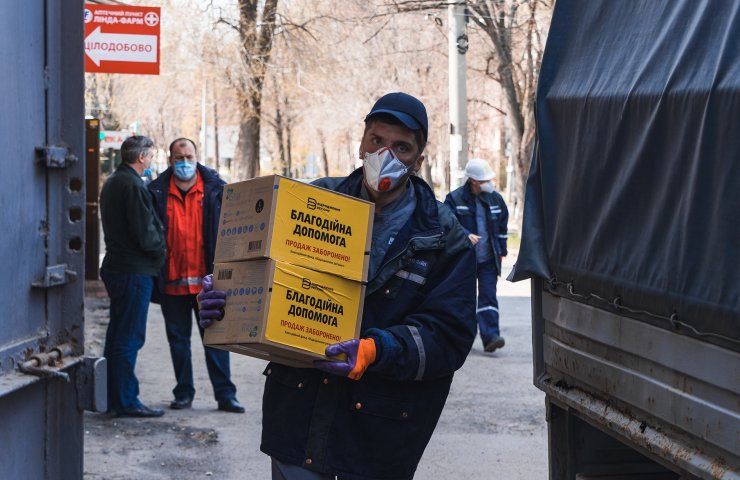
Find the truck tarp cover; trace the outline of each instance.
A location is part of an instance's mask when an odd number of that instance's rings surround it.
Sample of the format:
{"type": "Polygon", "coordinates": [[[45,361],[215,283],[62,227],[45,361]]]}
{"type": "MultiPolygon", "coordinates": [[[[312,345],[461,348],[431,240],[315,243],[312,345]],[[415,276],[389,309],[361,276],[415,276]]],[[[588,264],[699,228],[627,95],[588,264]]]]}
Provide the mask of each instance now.
{"type": "Polygon", "coordinates": [[[534,276],[543,277],[547,288],[568,297],[738,350],[740,335],[740,2],[683,0],[617,1],[557,1],[541,68],[536,105],[537,138],[526,193],[522,242],[519,258],[510,279],[515,281],[534,276]]]}

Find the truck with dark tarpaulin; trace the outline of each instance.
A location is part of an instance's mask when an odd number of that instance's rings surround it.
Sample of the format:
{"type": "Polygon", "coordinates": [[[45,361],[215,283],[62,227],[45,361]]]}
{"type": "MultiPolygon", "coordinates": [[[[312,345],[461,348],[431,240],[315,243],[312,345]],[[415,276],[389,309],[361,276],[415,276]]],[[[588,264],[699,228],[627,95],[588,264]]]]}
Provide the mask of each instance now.
{"type": "Polygon", "coordinates": [[[511,280],[532,279],[534,383],[545,392],[549,439],[550,479],[740,479],[740,2],[716,0],[587,1],[559,0],[556,4],[541,69],[536,102],[536,143],[526,190],[521,249],[511,280]]]}

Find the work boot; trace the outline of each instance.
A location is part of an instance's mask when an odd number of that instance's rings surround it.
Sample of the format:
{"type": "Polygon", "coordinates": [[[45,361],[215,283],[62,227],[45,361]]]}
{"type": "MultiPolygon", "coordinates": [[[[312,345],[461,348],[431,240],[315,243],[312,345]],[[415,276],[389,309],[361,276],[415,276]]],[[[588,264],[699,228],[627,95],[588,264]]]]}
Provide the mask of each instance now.
{"type": "Polygon", "coordinates": [[[505,341],[503,337],[499,336],[493,338],[484,345],[484,351],[490,353],[491,353],[498,349],[503,347],[505,345],[505,341]]]}
{"type": "Polygon", "coordinates": [[[144,405],[139,405],[130,409],[118,410],[116,412],[117,417],[134,417],[143,418],[156,417],[160,417],[164,415],[164,411],[159,409],[155,409],[148,407],[144,405]]]}
{"type": "Polygon", "coordinates": [[[244,413],[245,409],[236,399],[232,398],[224,400],[218,402],[218,410],[234,413],[244,413]]]}
{"type": "Polygon", "coordinates": [[[183,398],[179,399],[177,398],[170,403],[170,409],[179,410],[191,408],[193,400],[192,398],[183,398]]]}

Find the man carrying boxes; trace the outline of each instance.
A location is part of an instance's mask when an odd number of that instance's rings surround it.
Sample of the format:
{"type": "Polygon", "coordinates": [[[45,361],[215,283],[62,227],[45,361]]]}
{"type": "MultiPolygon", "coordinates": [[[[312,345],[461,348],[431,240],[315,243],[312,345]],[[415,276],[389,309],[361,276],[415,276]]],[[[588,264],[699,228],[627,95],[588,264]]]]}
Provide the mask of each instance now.
{"type": "MultiPolygon", "coordinates": [[[[374,203],[373,228],[361,326],[358,337],[332,344],[325,349],[328,360],[316,360],[313,368],[295,368],[273,361],[266,366],[261,450],[272,457],[273,479],[411,479],[444,407],[454,372],[462,366],[476,336],[476,257],[466,235],[450,211],[436,200],[430,187],[414,174],[421,168],[428,131],[426,109],[419,100],[402,92],[381,96],[365,119],[365,128],[359,154],[365,165],[344,178],[324,178],[316,185],[374,203]]],[[[199,300],[204,328],[220,318],[231,300],[226,291],[214,289],[210,278],[205,278],[199,300]]]]}

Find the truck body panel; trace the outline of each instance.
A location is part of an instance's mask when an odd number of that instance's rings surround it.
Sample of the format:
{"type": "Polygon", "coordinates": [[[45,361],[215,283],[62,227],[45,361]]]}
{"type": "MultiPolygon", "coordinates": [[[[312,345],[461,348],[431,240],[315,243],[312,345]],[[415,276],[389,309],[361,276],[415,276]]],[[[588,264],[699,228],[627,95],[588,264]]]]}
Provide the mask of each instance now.
{"type": "Polygon", "coordinates": [[[621,2],[559,0],[556,5],[541,68],[536,105],[537,138],[525,199],[522,246],[511,280],[532,278],[535,384],[546,392],[550,433],[551,479],[591,478],[600,475],[636,475],[651,478],[740,478],[740,221],[740,135],[740,6],[737,2],[673,0],[621,2]]]}

